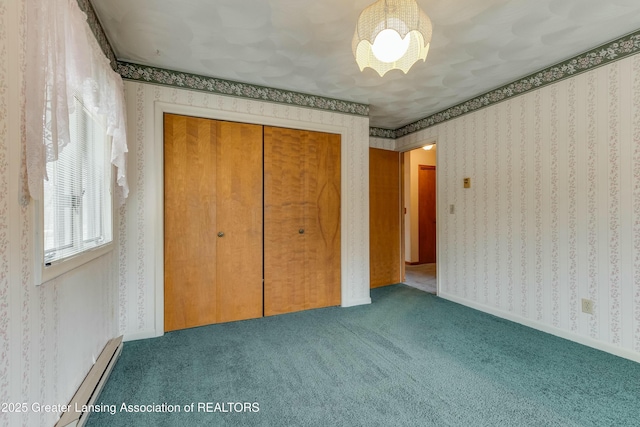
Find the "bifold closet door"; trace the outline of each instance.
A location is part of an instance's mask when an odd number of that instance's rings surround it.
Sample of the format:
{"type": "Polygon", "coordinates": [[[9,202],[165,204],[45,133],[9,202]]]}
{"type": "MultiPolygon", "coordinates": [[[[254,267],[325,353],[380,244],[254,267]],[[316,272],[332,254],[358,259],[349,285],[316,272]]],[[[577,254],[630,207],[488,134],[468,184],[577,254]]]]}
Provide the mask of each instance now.
{"type": "Polygon", "coordinates": [[[224,122],[207,119],[165,114],[164,119],[164,229],[165,331],[258,317],[262,317],[262,126],[224,122]]]}
{"type": "Polygon", "coordinates": [[[264,315],[272,315],[323,307],[339,305],[341,298],[340,253],[340,135],[270,127],[264,126],[264,315]]]}

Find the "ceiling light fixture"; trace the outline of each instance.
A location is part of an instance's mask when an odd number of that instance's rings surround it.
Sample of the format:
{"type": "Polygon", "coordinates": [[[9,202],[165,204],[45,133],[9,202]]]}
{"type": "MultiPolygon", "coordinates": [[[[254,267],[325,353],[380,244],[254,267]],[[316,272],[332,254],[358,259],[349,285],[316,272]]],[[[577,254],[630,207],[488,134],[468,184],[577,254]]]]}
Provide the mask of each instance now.
{"type": "Polygon", "coordinates": [[[434,148],[435,147],[435,143],[431,143],[433,144],[429,144],[422,147],[423,150],[427,150],[428,151],[434,148]]]}
{"type": "Polygon", "coordinates": [[[430,19],[414,0],[378,0],[363,10],[358,20],[352,44],[353,53],[361,71],[368,67],[372,68],[381,76],[393,69],[399,69],[406,74],[413,65],[419,60],[425,60],[429,50],[432,33],[432,27],[430,19]]]}

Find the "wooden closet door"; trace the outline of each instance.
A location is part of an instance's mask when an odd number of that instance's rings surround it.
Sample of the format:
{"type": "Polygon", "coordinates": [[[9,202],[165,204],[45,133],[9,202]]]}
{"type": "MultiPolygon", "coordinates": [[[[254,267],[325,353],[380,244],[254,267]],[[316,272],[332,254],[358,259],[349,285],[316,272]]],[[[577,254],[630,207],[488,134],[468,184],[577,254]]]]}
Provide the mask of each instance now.
{"type": "Polygon", "coordinates": [[[165,114],[164,132],[164,219],[165,331],[262,316],[262,133],[261,126],[228,123],[205,119],[165,114]]]}
{"type": "Polygon", "coordinates": [[[304,164],[303,148],[295,132],[287,129],[279,129],[264,126],[264,178],[265,182],[264,197],[264,261],[265,265],[264,302],[264,315],[270,315],[305,309],[305,288],[304,280],[305,271],[304,234],[298,233],[305,228],[304,207],[304,178],[303,174],[304,164]]]}
{"type": "Polygon", "coordinates": [[[262,126],[227,122],[218,122],[217,159],[217,236],[223,232],[223,237],[216,237],[217,267],[217,322],[225,322],[263,317],[263,190],[262,163],[263,159],[262,126]]]}
{"type": "Polygon", "coordinates": [[[340,304],[340,135],[268,127],[264,127],[265,216],[264,221],[265,232],[264,251],[264,315],[272,315],[340,304]]]}
{"type": "Polygon", "coordinates": [[[305,220],[305,259],[306,309],[340,305],[341,299],[341,255],[340,222],[340,135],[316,132],[300,132],[306,149],[305,162],[305,192],[304,196],[305,220]]]}
{"type": "Polygon", "coordinates": [[[216,261],[217,254],[215,242],[216,224],[216,156],[217,125],[213,121],[166,114],[164,118],[164,283],[164,309],[165,331],[187,328],[216,322],[216,261]]]}
{"type": "Polygon", "coordinates": [[[400,176],[400,153],[392,151],[370,148],[369,153],[370,231],[370,287],[374,288],[402,282],[401,223],[401,215],[400,192],[401,185],[400,176]]]}

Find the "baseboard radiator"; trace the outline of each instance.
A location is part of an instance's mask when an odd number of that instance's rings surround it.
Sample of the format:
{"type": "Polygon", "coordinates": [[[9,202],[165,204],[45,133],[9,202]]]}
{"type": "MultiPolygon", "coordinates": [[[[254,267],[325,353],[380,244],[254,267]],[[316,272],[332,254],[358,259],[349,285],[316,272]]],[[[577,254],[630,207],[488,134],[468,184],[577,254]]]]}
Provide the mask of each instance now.
{"type": "Polygon", "coordinates": [[[107,343],[93,366],[76,392],[69,404],[69,411],[64,412],[60,420],[56,423],[55,427],[82,427],[86,422],[91,412],[76,411],[77,408],[89,407],[94,404],[106,382],[122,350],[122,336],[112,339],[107,343]]]}

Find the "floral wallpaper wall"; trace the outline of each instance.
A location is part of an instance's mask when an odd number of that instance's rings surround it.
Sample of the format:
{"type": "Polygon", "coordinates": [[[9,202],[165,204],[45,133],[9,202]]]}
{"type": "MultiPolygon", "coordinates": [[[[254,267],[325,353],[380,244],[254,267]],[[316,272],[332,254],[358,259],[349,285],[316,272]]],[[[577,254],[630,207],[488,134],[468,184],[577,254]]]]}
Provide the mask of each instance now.
{"type": "Polygon", "coordinates": [[[436,138],[438,145],[438,188],[439,258],[438,271],[441,296],[571,339],[640,361],[640,55],[634,55],[604,66],[397,139],[397,150],[416,146],[420,141],[436,138]],[[593,300],[595,307],[594,315],[582,313],[582,298],[593,300]],[[463,188],[464,177],[471,177],[472,188],[463,188]]]}
{"type": "MultiPolygon", "coordinates": [[[[19,182],[22,147],[26,124],[24,120],[25,84],[24,78],[25,0],[0,0],[0,140],[0,402],[32,404],[38,402],[44,404],[63,405],[68,403],[107,341],[115,336],[116,260],[111,253],[40,286],[35,285],[33,275],[34,264],[32,243],[34,238],[33,203],[23,206],[20,202],[19,182]]],[[[59,415],[55,412],[35,411],[31,410],[25,413],[0,411],[0,426],[19,426],[54,425],[59,415]]]]}
{"type": "Polygon", "coordinates": [[[394,150],[396,145],[396,144],[395,140],[386,138],[371,137],[369,138],[370,146],[371,148],[375,148],[389,150],[394,150]]]}

